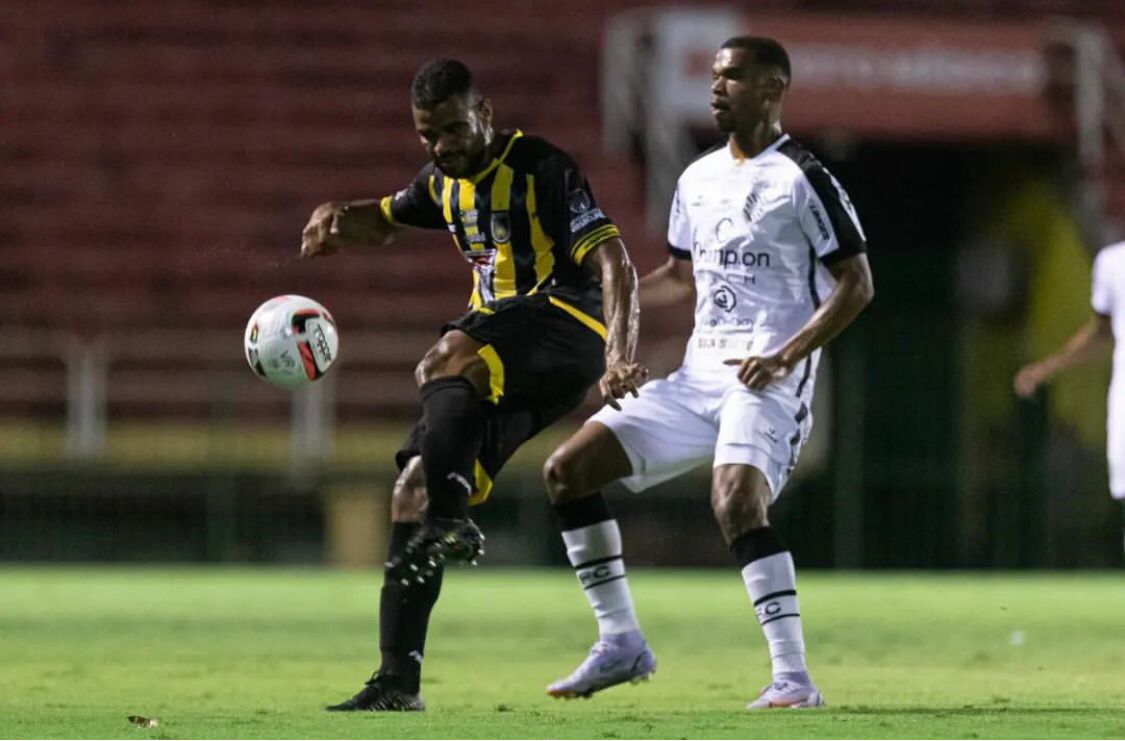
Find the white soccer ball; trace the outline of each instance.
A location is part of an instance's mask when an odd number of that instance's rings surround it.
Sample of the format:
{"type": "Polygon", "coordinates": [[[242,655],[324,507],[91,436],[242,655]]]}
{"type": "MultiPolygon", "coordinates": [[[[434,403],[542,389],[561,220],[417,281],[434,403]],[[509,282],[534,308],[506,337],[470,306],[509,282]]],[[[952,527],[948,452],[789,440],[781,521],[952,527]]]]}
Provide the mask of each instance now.
{"type": "Polygon", "coordinates": [[[320,378],[327,372],[337,357],[339,341],[335,323],[329,312],[318,302],[299,295],[286,295],[269,299],[257,309],[249,320],[245,331],[244,344],[247,361],[256,374],[273,384],[288,389],[296,389],[320,378]]]}

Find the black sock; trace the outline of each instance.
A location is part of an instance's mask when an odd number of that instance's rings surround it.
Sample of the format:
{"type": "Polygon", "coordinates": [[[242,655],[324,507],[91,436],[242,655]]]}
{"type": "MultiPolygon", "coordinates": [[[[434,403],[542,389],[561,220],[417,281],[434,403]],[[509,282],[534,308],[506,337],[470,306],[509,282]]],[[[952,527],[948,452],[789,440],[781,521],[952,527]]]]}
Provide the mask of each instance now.
{"type": "Polygon", "coordinates": [[[472,492],[475,462],[483,440],[484,413],[476,389],[465,377],[451,376],[428,382],[421,387],[425,428],[420,447],[429,500],[427,519],[442,518],[466,518],[468,513],[468,500],[472,492]]]}
{"type": "MultiPolygon", "coordinates": [[[[380,673],[395,674],[401,681],[406,692],[418,693],[420,685],[421,666],[430,615],[440,593],[444,567],[439,566],[432,577],[423,584],[402,585],[385,581],[381,591],[379,620],[381,660],[380,673]]],[[[401,553],[409,539],[420,526],[416,523],[394,522],[388,557],[401,553]]]]}

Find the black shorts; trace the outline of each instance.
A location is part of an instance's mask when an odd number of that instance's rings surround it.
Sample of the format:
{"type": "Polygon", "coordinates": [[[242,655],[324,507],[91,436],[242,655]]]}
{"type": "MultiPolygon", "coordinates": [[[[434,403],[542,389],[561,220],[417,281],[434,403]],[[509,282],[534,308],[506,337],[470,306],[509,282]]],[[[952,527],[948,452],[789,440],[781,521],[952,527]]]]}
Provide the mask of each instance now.
{"type": "MultiPolygon", "coordinates": [[[[521,444],[580,405],[591,386],[604,372],[605,329],[601,321],[569,303],[545,294],[529,296],[517,296],[490,303],[445,325],[442,331],[461,330],[484,346],[478,351],[489,367],[490,392],[485,405],[485,433],[475,472],[474,492],[469,504],[479,504],[488,497],[497,473],[521,444]]],[[[424,426],[419,420],[395,458],[400,470],[419,452],[424,426]]]]}

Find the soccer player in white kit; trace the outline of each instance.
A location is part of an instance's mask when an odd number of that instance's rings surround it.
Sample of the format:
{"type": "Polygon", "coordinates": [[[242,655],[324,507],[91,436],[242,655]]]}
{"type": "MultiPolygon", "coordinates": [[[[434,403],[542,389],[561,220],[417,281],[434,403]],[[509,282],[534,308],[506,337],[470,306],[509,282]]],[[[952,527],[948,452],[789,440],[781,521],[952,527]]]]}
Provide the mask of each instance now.
{"type": "Polygon", "coordinates": [[[1115,343],[1115,338],[1125,334],[1125,241],[1102,248],[1094,260],[1091,302],[1094,314],[1066,343],[1059,352],[1021,368],[1014,380],[1015,391],[1023,398],[1031,397],[1038,387],[1065,370],[1089,363],[1102,357],[1113,346],[1113,369],[1107,403],[1107,455],[1111,497],[1121,502],[1125,514],[1125,343],[1115,343]]]}
{"type": "Polygon", "coordinates": [[[625,576],[619,528],[598,490],[617,479],[636,492],[678,475],[704,462],[713,461],[711,503],[722,532],[736,560],[770,650],[774,680],[747,707],[815,707],[824,703],[807,670],[792,555],[769,524],[767,512],[793,469],[812,422],[810,410],[820,348],[849,325],[874,296],[864,234],[849,199],[833,176],[803,147],[781,131],[780,113],[791,79],[788,55],[776,40],[738,36],[723,44],[712,67],[711,114],[728,140],[690,164],[679,179],[669,219],[669,260],[641,280],[642,309],[695,298],[695,325],[682,366],[667,378],[644,384],[637,394],[601,410],[551,456],[543,472],[570,559],[597,618],[600,636],[587,659],[571,675],[547,687],[555,697],[587,696],[612,685],[645,677],[655,668],[655,659],[639,628],[625,576]]]}

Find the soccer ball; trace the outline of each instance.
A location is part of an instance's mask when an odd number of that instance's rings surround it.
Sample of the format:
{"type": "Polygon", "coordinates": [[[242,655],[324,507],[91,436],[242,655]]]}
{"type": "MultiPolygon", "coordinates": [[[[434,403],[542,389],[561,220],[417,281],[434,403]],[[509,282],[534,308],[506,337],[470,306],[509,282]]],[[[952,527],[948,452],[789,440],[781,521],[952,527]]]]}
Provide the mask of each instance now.
{"type": "Polygon", "coordinates": [[[330,368],[338,354],[338,337],[334,319],[321,303],[302,296],[286,295],[272,298],[260,306],[251,317],[245,330],[244,343],[246,359],[255,373],[272,384],[289,389],[296,389],[322,377],[330,368]]]}

